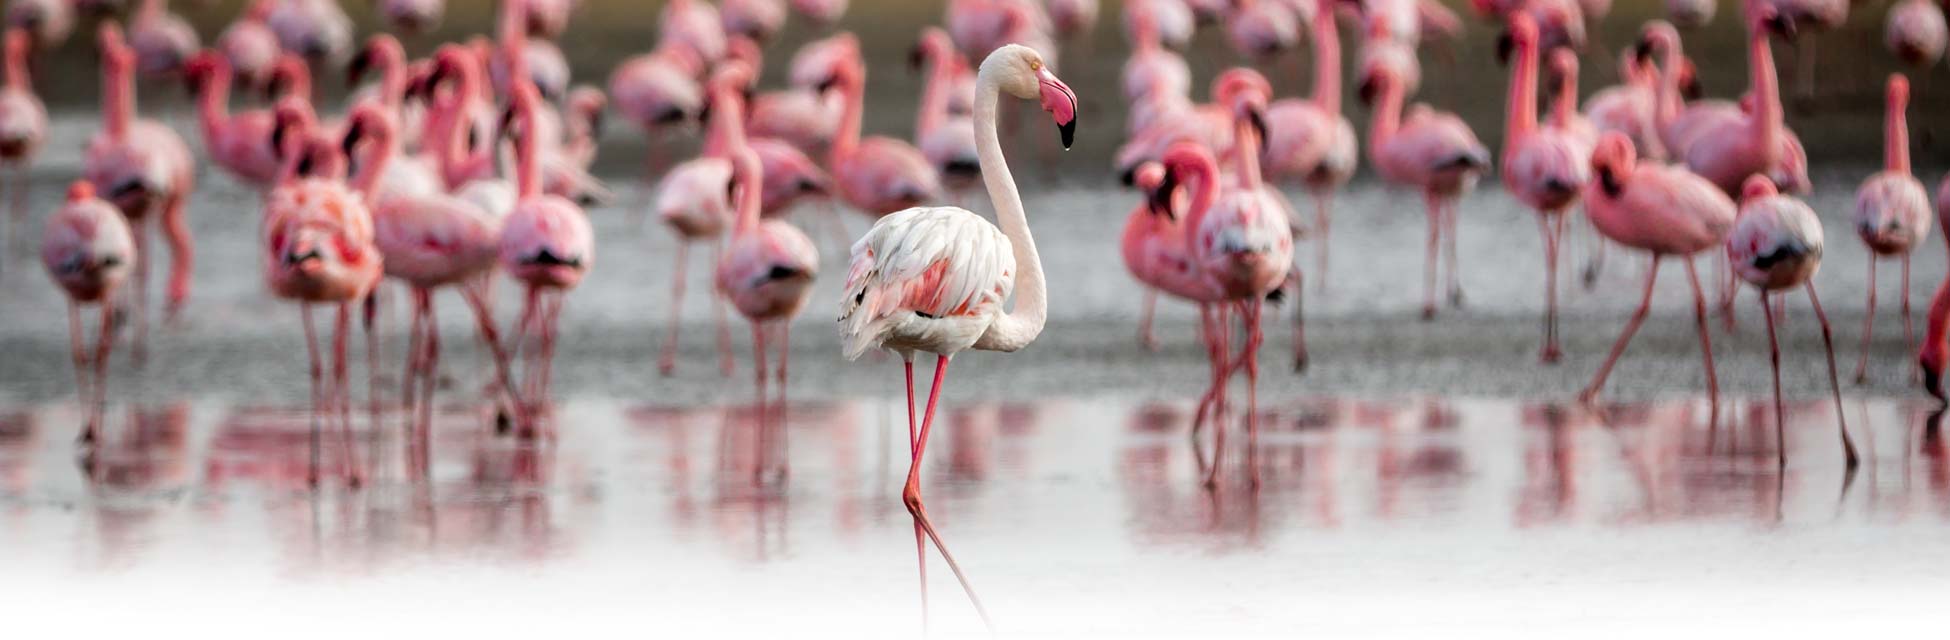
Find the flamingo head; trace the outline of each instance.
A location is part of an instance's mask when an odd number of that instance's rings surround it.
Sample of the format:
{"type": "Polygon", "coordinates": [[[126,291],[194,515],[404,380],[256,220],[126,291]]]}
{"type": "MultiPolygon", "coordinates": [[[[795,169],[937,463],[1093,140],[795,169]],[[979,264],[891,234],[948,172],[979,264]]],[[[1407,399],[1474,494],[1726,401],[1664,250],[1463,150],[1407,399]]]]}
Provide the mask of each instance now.
{"type": "Polygon", "coordinates": [[[370,37],[365,46],[360,49],[348,63],[346,73],[347,85],[357,85],[367,72],[376,66],[399,64],[405,60],[402,46],[397,39],[389,34],[382,33],[370,37]]]}
{"type": "Polygon", "coordinates": [[[763,68],[763,50],[758,41],[749,36],[740,34],[729,37],[727,41],[726,60],[739,62],[754,68],[763,68]]]}
{"type": "Polygon", "coordinates": [[[217,72],[221,65],[227,65],[227,61],[222,54],[212,49],[205,49],[195,54],[183,64],[183,77],[186,88],[192,95],[201,95],[210,80],[217,72]]]}
{"type": "Polygon", "coordinates": [[[930,27],[923,29],[918,40],[910,52],[909,61],[911,68],[918,70],[930,62],[942,60],[945,56],[953,53],[955,49],[952,40],[945,30],[938,27],[930,27]]]}
{"type": "Polygon", "coordinates": [[[1567,47],[1557,47],[1552,50],[1549,62],[1550,80],[1548,90],[1551,97],[1556,97],[1564,90],[1568,88],[1574,91],[1580,68],[1576,53],[1567,47]]]}
{"type": "Polygon", "coordinates": [[[1534,18],[1524,11],[1514,11],[1509,14],[1507,30],[1497,39],[1496,57],[1500,65],[1507,65],[1512,54],[1524,47],[1535,47],[1539,39],[1538,26],[1534,18]]]}
{"type": "Polygon", "coordinates": [[[1776,196],[1779,192],[1773,180],[1765,176],[1756,174],[1748,177],[1743,184],[1740,199],[1740,203],[1749,203],[1759,199],[1776,196]]]}
{"type": "Polygon", "coordinates": [[[1604,133],[1594,148],[1590,161],[1595,179],[1594,184],[1598,185],[1607,197],[1618,197],[1622,192],[1626,180],[1634,169],[1636,164],[1636,151],[1628,137],[1619,132],[1612,131],[1604,133]]]}
{"type": "Polygon", "coordinates": [[[1228,107],[1236,120],[1242,119],[1252,126],[1261,140],[1266,140],[1265,112],[1272,95],[1270,83],[1258,72],[1248,68],[1240,67],[1228,70],[1215,79],[1212,92],[1215,101],[1228,107]]]}
{"type": "Polygon", "coordinates": [[[1134,170],[1133,183],[1140,191],[1144,195],[1147,209],[1150,213],[1170,219],[1175,219],[1175,214],[1171,206],[1172,199],[1176,184],[1162,163],[1154,161],[1147,161],[1134,170]]]}
{"type": "Polygon", "coordinates": [[[1758,32],[1763,29],[1791,42],[1796,40],[1799,31],[1796,18],[1793,14],[1783,12],[1775,5],[1768,3],[1753,3],[1750,13],[1751,28],[1758,32]]]}
{"type": "Polygon", "coordinates": [[[1040,53],[1026,46],[1011,44],[997,49],[982,63],[980,75],[986,78],[993,78],[1003,91],[1024,100],[1037,99],[1044,110],[1050,113],[1058,128],[1063,146],[1067,149],[1073,145],[1076,126],[1077,108],[1077,96],[1070,87],[1054,75],[1040,53]]]}
{"type": "Polygon", "coordinates": [[[1698,79],[1697,68],[1690,58],[1681,59],[1677,73],[1678,89],[1681,96],[1688,101],[1697,100],[1703,96],[1703,89],[1698,79]]]}
{"type": "Polygon", "coordinates": [[[1768,176],[1782,192],[1797,195],[1806,195],[1812,191],[1812,183],[1808,173],[1808,163],[1805,149],[1796,136],[1788,135],[1782,137],[1780,143],[1782,147],[1779,157],[1779,162],[1769,170],[1768,176]]]}
{"type": "Polygon", "coordinates": [[[1634,47],[1635,55],[1642,58],[1648,58],[1656,53],[1662,53],[1670,50],[1679,43],[1679,37],[1676,28],[1669,22],[1662,20],[1653,20],[1647,22],[1642,29],[1640,37],[1634,47]]]}

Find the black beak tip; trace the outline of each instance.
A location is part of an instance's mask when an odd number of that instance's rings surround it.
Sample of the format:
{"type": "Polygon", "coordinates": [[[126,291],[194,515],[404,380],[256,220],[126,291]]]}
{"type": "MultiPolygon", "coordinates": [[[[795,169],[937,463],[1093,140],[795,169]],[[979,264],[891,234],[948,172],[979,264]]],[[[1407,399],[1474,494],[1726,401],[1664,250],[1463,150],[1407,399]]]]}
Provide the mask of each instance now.
{"type": "Polygon", "coordinates": [[[1128,187],[1135,185],[1135,167],[1130,167],[1120,170],[1119,175],[1119,181],[1121,185],[1128,187]]]}
{"type": "Polygon", "coordinates": [[[1076,120],[1073,118],[1067,122],[1059,124],[1059,130],[1063,147],[1066,151],[1072,147],[1074,140],[1076,128],[1076,120]]]}
{"type": "Polygon", "coordinates": [[[1946,398],[1946,395],[1942,387],[1940,374],[1925,365],[1922,371],[1925,389],[1944,406],[1950,406],[1950,398],[1946,398]]]}
{"type": "Polygon", "coordinates": [[[1375,84],[1372,78],[1366,78],[1358,85],[1357,92],[1357,96],[1360,102],[1364,105],[1372,105],[1377,93],[1378,88],[1375,84]]]}
{"type": "Polygon", "coordinates": [[[1513,37],[1507,32],[1499,35],[1496,42],[1496,58],[1500,66],[1507,65],[1514,50],[1515,45],[1513,37]]]}

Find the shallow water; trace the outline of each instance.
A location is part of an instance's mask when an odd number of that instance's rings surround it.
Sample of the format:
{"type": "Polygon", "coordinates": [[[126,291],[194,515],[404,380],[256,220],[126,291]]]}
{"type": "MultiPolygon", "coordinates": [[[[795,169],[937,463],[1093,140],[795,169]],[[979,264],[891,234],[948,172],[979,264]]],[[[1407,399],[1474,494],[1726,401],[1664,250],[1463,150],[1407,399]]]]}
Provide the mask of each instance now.
{"type": "MultiPolygon", "coordinates": [[[[1216,491],[1201,489],[1184,403],[1101,395],[1014,403],[954,403],[943,407],[923,476],[929,508],[1001,631],[1063,634],[1319,631],[1407,632],[1444,622],[1505,627],[1511,621],[1460,606],[1484,597],[1522,603],[1544,630],[1592,615],[1588,598],[1606,599],[1604,616],[1655,629],[1733,613],[1777,622],[1811,614],[1761,596],[1820,593],[1844,597],[1854,613],[1907,615],[1883,592],[1940,588],[1950,541],[1950,443],[1922,427],[1922,403],[1856,398],[1845,403],[1864,466],[1845,475],[1827,402],[1790,403],[1788,467],[1777,468],[1768,406],[1731,402],[1723,424],[1709,429],[1701,401],[1609,406],[1601,417],[1568,406],[1471,398],[1301,399],[1265,405],[1258,490],[1250,489],[1236,449],[1216,491]],[[1413,598],[1429,605],[1414,615],[1387,615],[1380,599],[1413,598]],[[1689,598],[1736,586],[1742,591],[1703,611],[1689,598]]],[[[794,402],[782,431],[789,456],[760,458],[749,406],[679,407],[587,399],[556,407],[564,438],[540,449],[489,435],[477,409],[451,405],[440,414],[430,481],[407,482],[396,458],[381,458],[368,488],[350,492],[332,475],[318,494],[304,491],[306,417],[293,409],[200,402],[113,408],[102,452],[78,461],[71,439],[76,410],[65,404],[0,407],[1,593],[28,618],[74,612],[78,597],[110,601],[134,619],[186,622],[180,603],[213,598],[317,617],[340,606],[380,617],[323,621],[320,629],[361,628],[404,614],[462,621],[460,627],[539,624],[542,611],[574,608],[568,627],[635,618],[666,628],[736,633],[791,629],[911,634],[922,622],[911,525],[896,496],[906,465],[899,403],[888,399],[794,402]],[[124,600],[120,594],[165,583],[168,592],[124,600]],[[766,616],[738,614],[762,602],[766,616]]],[[[937,558],[930,560],[928,612],[936,632],[979,632],[980,622],[937,558]]],[[[361,420],[355,451],[365,460],[374,435],[361,420]]],[[[326,470],[343,453],[327,439],[326,470]]]]}

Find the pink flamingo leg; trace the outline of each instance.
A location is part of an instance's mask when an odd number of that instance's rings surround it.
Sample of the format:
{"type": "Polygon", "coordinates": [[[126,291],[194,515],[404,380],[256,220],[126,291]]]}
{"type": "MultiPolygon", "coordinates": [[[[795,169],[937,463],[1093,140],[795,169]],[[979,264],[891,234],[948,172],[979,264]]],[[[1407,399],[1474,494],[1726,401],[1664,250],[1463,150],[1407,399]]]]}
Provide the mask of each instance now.
{"type": "Polygon", "coordinates": [[[1437,267],[1439,259],[1439,246],[1443,227],[1441,207],[1435,196],[1429,194],[1426,198],[1428,225],[1425,259],[1423,320],[1431,320],[1435,317],[1437,310],[1435,299],[1435,291],[1437,279],[1437,267]]]}
{"type": "Polygon", "coordinates": [[[756,418],[755,454],[752,475],[754,485],[762,484],[763,479],[764,461],[767,451],[766,442],[766,399],[767,368],[765,351],[766,345],[765,327],[762,323],[754,322],[752,327],[755,379],[755,398],[754,407],[756,418]]]}
{"type": "Polygon", "coordinates": [[[903,494],[903,503],[942,556],[985,624],[993,626],[979,598],[928,517],[922,499],[920,484],[920,468],[946,371],[950,358],[944,355],[938,357],[933,382],[931,386],[925,415],[920,430],[903,494]]]}
{"type": "Polygon", "coordinates": [[[1445,231],[1446,271],[1446,278],[1449,302],[1452,307],[1460,308],[1464,300],[1463,289],[1460,280],[1458,244],[1459,211],[1455,202],[1451,200],[1443,203],[1443,213],[1442,218],[1445,231]]]}
{"type": "Polygon", "coordinates": [[[1770,297],[1766,289],[1760,289],[1760,296],[1762,311],[1769,341],[1775,414],[1774,421],[1777,449],[1777,466],[1784,472],[1787,462],[1786,457],[1787,445],[1784,426],[1785,417],[1780,380],[1780,350],[1778,344],[1773,314],[1768,311],[1770,297]]]}
{"type": "Polygon", "coordinates": [[[9,195],[8,256],[24,253],[27,249],[27,241],[21,228],[26,220],[26,192],[29,182],[27,178],[28,168],[24,162],[11,168],[6,178],[4,187],[9,195]]]}
{"type": "Polygon", "coordinates": [[[341,464],[350,487],[357,489],[363,482],[363,474],[354,447],[350,416],[350,403],[348,369],[348,340],[351,327],[351,303],[339,303],[334,326],[333,349],[334,409],[338,423],[341,451],[341,464]]]}
{"type": "Polygon", "coordinates": [[[1231,366],[1224,354],[1229,350],[1232,342],[1231,320],[1221,308],[1218,312],[1219,339],[1216,348],[1222,353],[1217,359],[1213,387],[1211,392],[1215,406],[1214,431],[1214,451],[1211,468],[1207,475],[1205,486],[1209,489],[1217,487],[1219,473],[1223,466],[1223,458],[1226,448],[1227,423],[1226,406],[1231,366]]]}
{"type": "MultiPolygon", "coordinates": [[[[1905,252],[1903,256],[1903,264],[1901,276],[1901,299],[1900,306],[1903,317],[1903,326],[1906,349],[1906,353],[1914,354],[1918,352],[1913,332],[1912,323],[1913,319],[1911,310],[1910,279],[1912,254],[1905,252]]],[[[1918,382],[1918,369],[1910,368],[1910,380],[1912,384],[1918,382]]]]}
{"type": "Polygon", "coordinates": [[[1153,328],[1153,323],[1158,295],[1158,290],[1146,287],[1142,304],[1138,332],[1139,344],[1147,351],[1157,351],[1159,346],[1153,328]]]}
{"type": "Polygon", "coordinates": [[[147,322],[147,310],[148,280],[151,262],[151,254],[149,247],[148,229],[144,219],[131,220],[131,230],[135,246],[136,262],[134,277],[134,284],[129,293],[130,306],[128,310],[129,320],[134,325],[131,358],[134,365],[139,369],[146,362],[148,329],[147,322]]]}
{"type": "Polygon", "coordinates": [[[362,326],[366,341],[365,350],[367,363],[369,428],[373,435],[370,441],[371,450],[368,454],[368,458],[378,465],[381,428],[382,424],[379,383],[379,374],[381,358],[379,337],[377,331],[377,317],[379,313],[378,287],[365,298],[363,309],[362,326]]]}
{"type": "Polygon", "coordinates": [[[508,351],[500,337],[485,290],[492,286],[491,280],[483,278],[472,281],[462,286],[463,298],[473,310],[481,339],[486,343],[495,366],[495,383],[510,406],[518,431],[529,431],[532,437],[532,425],[513,385],[512,367],[508,351]]]}
{"type": "Polygon", "coordinates": [[[532,286],[528,290],[518,325],[519,338],[517,352],[522,360],[522,395],[521,402],[528,403],[532,410],[540,412],[538,393],[538,365],[537,354],[540,349],[538,334],[539,312],[539,290],[532,286]]]}
{"type": "Polygon", "coordinates": [[[1545,364],[1556,364],[1561,358],[1562,354],[1557,341],[1556,328],[1558,250],[1562,228],[1562,214],[1548,214],[1539,217],[1538,222],[1544,246],[1544,257],[1546,264],[1546,309],[1544,319],[1544,342],[1540,352],[1540,361],[1545,364]]]}
{"type": "Polygon", "coordinates": [[[1703,291],[1700,285],[1692,257],[1686,257],[1685,262],[1690,283],[1693,290],[1695,302],[1697,327],[1703,354],[1703,363],[1708,390],[1710,406],[1709,415],[1709,424],[1717,427],[1717,418],[1719,409],[1717,377],[1713,359],[1713,353],[1707,317],[1707,307],[1703,291]]]}
{"type": "Polygon", "coordinates": [[[314,489],[319,485],[319,470],[321,462],[320,445],[320,413],[324,402],[321,387],[323,376],[323,370],[312,312],[309,303],[300,305],[310,364],[309,371],[311,383],[312,407],[309,439],[310,463],[307,475],[307,484],[314,489]]]}
{"type": "Polygon", "coordinates": [[[1612,348],[1607,358],[1601,365],[1590,384],[1581,392],[1579,398],[1582,403],[1589,404],[1594,403],[1614,366],[1649,313],[1653,290],[1662,256],[1654,254],[1647,271],[1644,288],[1640,305],[1631,317],[1612,348]]]}
{"type": "Polygon", "coordinates": [[[171,270],[166,294],[165,319],[173,323],[188,300],[194,260],[194,245],[185,214],[187,190],[173,196],[164,209],[161,222],[171,256],[171,270]]]}
{"type": "Polygon", "coordinates": [[[424,353],[421,368],[419,399],[417,406],[417,433],[419,461],[423,473],[431,473],[431,443],[435,409],[434,397],[439,373],[440,340],[436,313],[430,292],[426,293],[425,308],[422,314],[424,326],[424,353]]]}
{"type": "MultiPolygon", "coordinates": [[[[903,364],[907,405],[907,413],[910,441],[910,456],[918,460],[919,444],[919,433],[916,420],[912,356],[903,352],[903,364]]],[[[928,603],[926,549],[925,531],[920,520],[916,517],[913,522],[920,586],[920,596],[924,629],[927,623],[928,603]]]]}
{"type": "MultiPolygon", "coordinates": [[[[84,343],[84,334],[79,305],[71,301],[68,307],[68,312],[71,340],[71,355],[77,386],[77,405],[88,405],[95,396],[90,383],[90,367],[84,343]]],[[[84,445],[95,442],[98,437],[97,426],[91,419],[84,426],[79,442],[84,445]]],[[[108,305],[104,302],[104,316],[106,320],[108,305]]]]}
{"type": "Polygon", "coordinates": [[[781,452],[777,458],[779,467],[779,476],[783,479],[789,472],[789,449],[787,445],[788,437],[786,417],[789,411],[786,383],[790,352],[790,326],[791,320],[787,319],[776,322],[775,329],[779,346],[779,353],[777,378],[778,388],[778,409],[776,417],[780,425],[776,447],[781,452]]]}
{"type": "MultiPolygon", "coordinates": [[[[728,377],[735,372],[735,360],[732,354],[730,332],[727,318],[725,297],[714,289],[710,297],[716,328],[718,349],[720,360],[721,375],[728,377]]],[[[721,262],[721,245],[714,243],[712,248],[711,261],[714,267],[721,262]]]]}
{"type": "Polygon", "coordinates": [[[101,311],[101,324],[93,363],[94,373],[93,389],[94,397],[91,403],[91,417],[89,421],[90,429],[99,429],[105,419],[108,366],[115,333],[109,309],[105,304],[101,311]]]}
{"type": "Polygon", "coordinates": [[[1813,283],[1810,281],[1803,284],[1820,325],[1826,354],[1832,395],[1838,418],[1838,430],[1845,454],[1846,469],[1851,473],[1857,468],[1859,461],[1856,449],[1850,437],[1846,424],[1845,410],[1842,401],[1835,362],[1831,328],[1817,295],[1813,283]]]}
{"type": "Polygon", "coordinates": [[[1259,487],[1259,465],[1258,461],[1259,429],[1256,394],[1258,373],[1257,352],[1263,340],[1260,323],[1263,306],[1259,299],[1255,298],[1241,302],[1242,319],[1249,337],[1241,355],[1247,378],[1248,409],[1246,414],[1248,433],[1247,463],[1250,486],[1259,487]]]}
{"type": "Polygon", "coordinates": [[[1305,290],[1303,274],[1296,270],[1293,274],[1294,285],[1293,340],[1294,373],[1303,373],[1308,367],[1310,360],[1305,334],[1305,326],[1304,295],[1305,290]]]}
{"type": "Polygon", "coordinates": [[[673,282],[671,289],[671,307],[666,340],[658,365],[660,373],[667,376],[674,372],[676,364],[675,355],[681,323],[681,307],[685,290],[685,271],[688,259],[687,255],[690,242],[680,238],[676,254],[673,282]]]}
{"type": "Polygon", "coordinates": [[[1861,349],[1854,378],[1854,382],[1859,385],[1866,382],[1866,373],[1867,361],[1872,338],[1876,305],[1876,288],[1877,256],[1871,251],[1869,259],[1869,266],[1868,299],[1861,341],[1861,349]]]}
{"type": "Polygon", "coordinates": [[[1325,295],[1328,291],[1328,273],[1331,223],[1332,191],[1327,189],[1319,189],[1312,192],[1315,205],[1316,249],[1316,292],[1325,295]]]}

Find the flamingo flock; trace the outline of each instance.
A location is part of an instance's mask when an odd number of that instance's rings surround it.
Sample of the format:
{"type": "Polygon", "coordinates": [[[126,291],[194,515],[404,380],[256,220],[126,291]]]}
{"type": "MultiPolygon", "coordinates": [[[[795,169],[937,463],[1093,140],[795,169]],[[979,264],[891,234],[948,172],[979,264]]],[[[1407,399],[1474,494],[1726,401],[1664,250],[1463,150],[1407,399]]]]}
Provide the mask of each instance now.
{"type": "MultiPolygon", "coordinates": [[[[567,298],[595,270],[598,240],[588,212],[614,196],[590,171],[610,112],[651,137],[644,204],[677,240],[668,288],[670,313],[655,367],[673,376],[692,248],[706,249],[720,372],[734,373],[727,308],[751,324],[757,414],[768,430],[783,424],[790,330],[812,299],[822,251],[791,215],[813,204],[837,235],[863,220],[871,227],[849,242],[837,327],[845,359],[880,350],[899,356],[905,378],[911,462],[901,499],[913,518],[923,573],[929,542],[968,587],[923,502],[920,472],[950,361],[966,351],[1019,352],[1037,339],[1049,317],[1049,287],[1024,201],[1003,152],[1021,118],[1003,97],[1035,102],[1070,147],[1084,102],[1057,74],[1063,56],[1088,58],[1101,7],[1097,0],[947,0],[939,24],[919,32],[911,62],[923,80],[910,138],[868,134],[869,66],[860,37],[834,28],[850,5],[843,0],[666,0],[649,45],[614,66],[600,88],[576,82],[562,44],[575,0],[499,0],[494,32],[452,42],[426,42],[448,13],[442,0],[375,0],[372,11],[390,31],[363,40],[333,0],[252,0],[205,48],[197,31],[163,1],[18,0],[7,6],[0,139],[11,238],[23,237],[28,170],[48,140],[48,113],[34,90],[35,59],[88,23],[100,64],[102,119],[62,205],[46,222],[41,254],[49,274],[68,296],[78,394],[93,408],[81,439],[98,441],[112,346],[126,324],[138,364],[148,344],[152,226],[170,251],[161,316],[173,321],[191,300],[198,163],[258,193],[260,269],[270,293],[300,309],[312,388],[311,483],[334,477],[356,487],[374,472],[356,454],[347,346],[356,323],[376,364],[380,305],[402,299],[410,314],[400,386],[408,469],[427,476],[442,349],[434,295],[451,288],[467,303],[493,379],[484,392],[497,432],[529,442],[560,439],[549,398],[567,298]],[[191,91],[197,146],[136,105],[137,82],[182,81],[191,91]],[[764,58],[793,21],[818,35],[790,54],[782,86],[763,87],[764,58]],[[321,104],[312,77],[342,67],[355,89],[342,105],[321,104]],[[522,290],[512,327],[504,326],[494,291],[503,278],[522,290]],[[915,357],[935,357],[929,395],[917,403],[915,357]],[[91,348],[81,320],[85,304],[102,312],[91,348]],[[957,205],[980,195],[993,207],[993,219],[957,205]],[[700,137],[696,152],[670,152],[662,142],[700,137]],[[316,329],[316,308],[329,310],[331,334],[316,329]]],[[[1850,7],[1839,0],[1741,0],[1748,82],[1742,96],[1702,97],[1681,34],[1715,19],[1715,1],[1672,0],[1615,59],[1619,81],[1580,100],[1580,55],[1612,8],[1608,0],[1471,0],[1468,13],[1494,27],[1507,71],[1502,138],[1494,151],[1459,114],[1420,92],[1424,47],[1452,57],[1465,19],[1434,0],[1127,0],[1117,25],[1129,45],[1118,79],[1127,117],[1110,169],[1138,194],[1118,240],[1123,264],[1146,292],[1138,327],[1144,346],[1156,348],[1151,321],[1159,295],[1194,304],[1210,374],[1191,421],[1205,485],[1216,487],[1236,476],[1225,462],[1232,425],[1245,428],[1244,482],[1257,486],[1259,356],[1268,304],[1292,308],[1294,370],[1309,366],[1301,309],[1307,275],[1326,294],[1337,196],[1366,162],[1386,189],[1419,198],[1425,224],[1419,310],[1426,321],[1464,305],[1460,204],[1490,177],[1534,216],[1542,251],[1542,367],[1568,359],[1558,327],[1564,244],[1595,233],[1585,286],[1606,247],[1648,255],[1640,302],[1579,398],[1595,407],[1612,370],[1648,316],[1660,267],[1678,260],[1688,273],[1708,400],[1719,417],[1708,290],[1715,284],[1728,323],[1739,281],[1757,290],[1773,356],[1776,416],[1780,411],[1779,303],[1795,287],[1805,292],[1820,326],[1847,464],[1859,459],[1840,407],[1830,325],[1813,286],[1825,247],[1805,147],[1788,122],[1772,45],[1791,44],[1803,84],[1814,67],[1812,32],[1839,26],[1850,7]],[[1207,21],[1244,64],[1214,73],[1202,99],[1186,56],[1207,21]],[[1309,92],[1282,97],[1268,74],[1307,40],[1309,92]],[[1313,213],[1303,216],[1282,192],[1304,189],[1313,213]],[[1699,256],[1723,266],[1719,279],[1699,277],[1699,256]],[[1366,113],[1343,109],[1350,88],[1366,113]],[[1244,407],[1231,397],[1243,373],[1244,407]]],[[[1901,312],[1923,386],[1938,397],[1950,352],[1950,282],[1934,296],[1920,344],[1909,327],[1909,258],[1931,233],[1931,196],[1910,166],[1909,79],[1896,73],[1885,86],[1885,165],[1859,188],[1852,222],[1872,258],[1857,382],[1866,377],[1881,258],[1903,259],[1901,312]]],[[[1885,43],[1901,61],[1924,68],[1942,59],[1947,28],[1937,3],[1903,0],[1888,10],[1885,43]]],[[[1935,195],[1937,216],[1950,215],[1949,180],[1935,195]]],[[[619,260],[648,260],[638,248],[615,248],[619,260]]],[[[367,395],[379,429],[377,376],[367,395]]]]}

